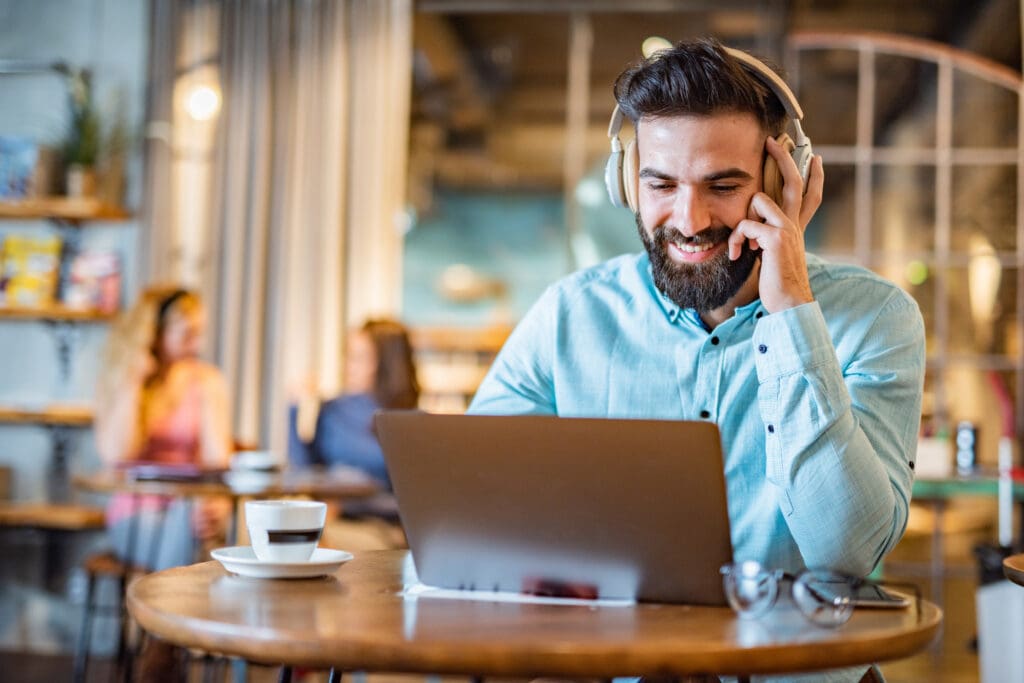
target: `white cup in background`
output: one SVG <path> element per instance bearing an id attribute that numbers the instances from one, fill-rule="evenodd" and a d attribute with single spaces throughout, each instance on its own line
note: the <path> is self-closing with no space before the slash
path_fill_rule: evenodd
<path id="1" fill-rule="evenodd" d="M 326 504 L 322 502 L 298 500 L 261 500 L 245 502 L 246 524 L 254 553 L 259 560 L 269 562 L 305 562 L 310 559 L 319 541 L 326 518 Z"/>
<path id="2" fill-rule="evenodd" d="M 230 469 L 237 471 L 247 471 L 270 472 L 281 469 L 277 458 L 273 452 L 251 450 L 249 451 L 239 451 L 234 454 L 231 460 Z"/>

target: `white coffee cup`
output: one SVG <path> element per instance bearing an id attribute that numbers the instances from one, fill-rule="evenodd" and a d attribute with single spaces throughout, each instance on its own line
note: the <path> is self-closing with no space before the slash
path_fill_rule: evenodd
<path id="1" fill-rule="evenodd" d="M 252 547 L 258 560 L 270 562 L 305 562 L 310 559 L 319 541 L 326 518 L 326 504 L 322 502 L 299 500 L 261 500 L 245 502 L 246 523 Z"/>

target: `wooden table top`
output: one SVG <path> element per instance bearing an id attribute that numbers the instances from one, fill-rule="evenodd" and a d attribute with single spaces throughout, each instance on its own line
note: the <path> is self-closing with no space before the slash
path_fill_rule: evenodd
<path id="1" fill-rule="evenodd" d="M 756 620 L 741 620 L 728 608 L 651 604 L 620 606 L 573 606 L 402 595 L 403 586 L 416 578 L 407 550 L 361 553 L 330 576 L 303 580 L 259 580 L 231 575 L 214 561 L 142 576 L 127 589 L 127 608 L 144 629 L 177 644 L 240 657 L 259 663 L 335 669 L 460 675 L 599 677 L 626 675 L 683 675 L 711 672 L 736 675 L 818 670 L 906 657 L 924 648 L 936 634 L 943 615 L 934 604 L 922 601 L 920 621 L 915 609 L 857 610 L 848 623 L 836 630 L 812 626 L 790 604 L 780 602 L 768 615 Z"/>
<path id="2" fill-rule="evenodd" d="M 379 492 L 381 488 L 367 475 L 355 468 L 290 468 L 266 477 L 265 481 L 256 486 L 251 485 L 251 480 L 243 486 L 232 487 L 228 483 L 217 481 L 136 480 L 126 471 L 109 469 L 86 475 L 76 475 L 72 480 L 73 484 L 80 489 L 96 493 L 128 493 L 179 496 L 224 495 L 236 498 L 246 496 L 263 498 L 284 495 L 308 495 L 320 498 L 345 499 L 367 498 Z"/>
<path id="3" fill-rule="evenodd" d="M 1004 574 L 1008 580 L 1019 585 L 1024 586 L 1024 554 L 1017 554 L 1004 558 L 1003 563 Z"/>

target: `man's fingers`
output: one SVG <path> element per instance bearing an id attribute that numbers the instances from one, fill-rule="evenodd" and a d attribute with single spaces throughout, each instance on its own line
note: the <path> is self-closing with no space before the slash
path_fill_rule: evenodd
<path id="1" fill-rule="evenodd" d="M 735 228 L 729 238 L 728 242 L 729 256 L 731 260 L 736 260 L 740 256 L 743 244 L 746 241 L 751 249 L 763 249 L 768 245 L 779 242 L 779 228 L 772 225 L 763 223 L 750 219 L 744 219 Z M 778 212 L 780 210 L 775 206 L 774 211 Z M 774 203 L 767 200 L 774 207 Z"/>
<path id="2" fill-rule="evenodd" d="M 764 222 L 776 226 L 781 227 L 788 218 L 784 210 L 777 205 L 768 195 L 763 192 L 757 192 L 751 200 L 751 211 Z"/>
<path id="3" fill-rule="evenodd" d="M 769 153 L 774 158 L 782 176 L 783 184 L 782 208 L 785 213 L 795 218 L 799 212 L 803 193 L 803 182 L 795 162 L 789 152 L 773 138 L 769 137 L 766 143 L 766 148 Z"/>

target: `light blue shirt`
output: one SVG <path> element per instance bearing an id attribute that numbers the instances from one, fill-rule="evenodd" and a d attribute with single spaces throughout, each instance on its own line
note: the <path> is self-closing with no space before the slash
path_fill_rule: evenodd
<path id="1" fill-rule="evenodd" d="M 654 287 L 647 254 L 623 256 L 566 277 L 549 288 L 511 334 L 478 391 L 468 411 L 491 414 L 555 413 L 562 416 L 712 420 L 721 431 L 734 556 L 794 572 L 808 566 L 866 575 L 901 538 L 906 524 L 912 484 L 925 365 L 925 336 L 922 318 L 914 300 L 897 286 L 860 267 L 828 263 L 808 253 L 808 267 L 814 302 L 769 315 L 758 300 L 737 309 L 735 315 L 709 332 L 694 310 L 682 310 Z"/>

